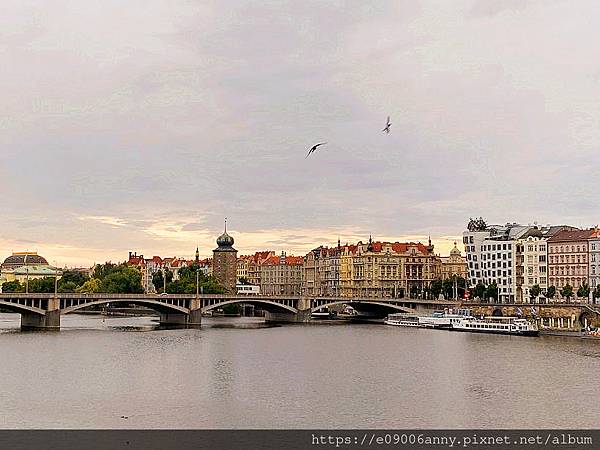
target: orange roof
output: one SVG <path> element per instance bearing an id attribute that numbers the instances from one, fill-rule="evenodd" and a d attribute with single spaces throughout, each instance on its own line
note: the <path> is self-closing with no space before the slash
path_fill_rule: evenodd
<path id="1" fill-rule="evenodd" d="M 283 257 L 277 256 L 272 256 L 262 263 L 265 265 L 280 265 L 283 258 L 283 265 L 302 265 L 304 262 L 304 258 L 300 256 L 287 256 Z"/>
<path id="2" fill-rule="evenodd" d="M 562 230 L 551 236 L 548 240 L 549 243 L 560 242 L 570 242 L 588 240 L 586 239 L 597 237 L 600 235 L 600 229 L 589 229 L 587 230 Z"/>
<path id="3" fill-rule="evenodd" d="M 131 257 L 127 262 L 127 264 L 132 265 L 143 265 L 145 264 L 145 260 L 143 258 L 139 257 Z"/>

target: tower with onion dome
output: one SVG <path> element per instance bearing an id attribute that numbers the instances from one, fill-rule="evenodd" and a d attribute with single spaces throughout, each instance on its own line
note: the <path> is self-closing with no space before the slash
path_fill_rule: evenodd
<path id="1" fill-rule="evenodd" d="M 213 250 L 213 275 L 217 282 L 226 289 L 228 293 L 236 293 L 237 269 L 237 250 L 233 247 L 234 239 L 227 232 L 227 221 L 225 218 L 225 226 L 224 233 L 217 238 L 217 248 Z"/>

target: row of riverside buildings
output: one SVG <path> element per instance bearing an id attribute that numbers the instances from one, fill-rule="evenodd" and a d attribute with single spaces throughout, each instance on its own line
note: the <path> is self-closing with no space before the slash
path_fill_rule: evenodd
<path id="1" fill-rule="evenodd" d="M 430 287 L 432 281 L 456 276 L 467 277 L 467 261 L 455 244 L 449 256 L 443 257 L 435 254 L 430 239 L 427 245 L 418 242 L 387 242 L 375 241 L 370 237 L 368 241 L 342 245 L 340 241 L 333 247 L 319 246 L 304 256 L 292 256 L 285 253 L 277 254 L 273 251 L 263 251 L 237 257 L 237 250 L 233 249 L 234 239 L 225 231 L 217 240 L 217 247 L 213 251 L 213 257 L 200 260 L 197 248 L 195 261 L 176 258 L 144 257 L 130 251 L 128 263 L 139 267 L 142 274 L 142 283 L 147 293 L 155 291 L 152 281 L 153 273 L 165 269 L 173 272 L 173 278 L 178 279 L 177 273 L 180 267 L 196 263 L 205 274 L 213 277 L 230 292 L 236 292 L 236 286 L 240 283 L 258 286 L 260 294 L 267 295 L 358 297 L 401 297 L 421 294 Z"/>
<path id="2" fill-rule="evenodd" d="M 522 225 L 515 223 L 508 223 L 504 225 L 488 225 L 481 220 L 472 220 L 463 235 L 468 269 L 468 279 L 469 287 L 473 288 L 479 283 L 486 285 L 496 282 L 498 289 L 498 302 L 503 303 L 531 303 L 537 300 L 529 293 L 532 287 L 537 285 L 542 289 L 541 299 L 552 285 L 556 291 L 554 299 L 544 299 L 551 302 L 562 302 L 570 300 L 562 297 L 560 292 L 567 284 L 573 288 L 575 300 L 581 302 L 593 302 L 593 290 L 600 285 L 600 228 L 581 229 L 570 226 L 554 226 Z M 581 286 L 588 286 L 590 293 L 584 298 L 577 298 L 577 292 Z"/>

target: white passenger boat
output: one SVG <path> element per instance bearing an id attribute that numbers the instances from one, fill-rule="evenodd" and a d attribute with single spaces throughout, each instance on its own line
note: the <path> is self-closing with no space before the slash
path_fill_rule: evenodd
<path id="1" fill-rule="evenodd" d="M 482 319 L 477 319 L 473 317 L 466 317 L 453 324 L 451 329 L 458 331 L 486 333 L 503 334 L 530 336 L 539 336 L 539 331 L 536 324 L 525 319 L 513 317 L 486 317 Z"/>
<path id="2" fill-rule="evenodd" d="M 406 313 L 397 313 L 388 315 L 384 322 L 385 324 L 394 326 L 413 327 L 419 327 L 421 326 L 419 322 L 419 316 L 414 314 Z"/>
<path id="3" fill-rule="evenodd" d="M 419 322 L 421 326 L 431 328 L 444 328 L 448 329 L 461 320 L 468 317 L 472 317 L 472 313 L 470 309 L 456 309 L 448 308 L 443 311 L 434 311 L 430 316 L 419 316 Z"/>

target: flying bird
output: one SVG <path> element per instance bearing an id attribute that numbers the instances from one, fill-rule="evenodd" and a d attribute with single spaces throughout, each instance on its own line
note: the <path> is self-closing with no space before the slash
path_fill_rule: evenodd
<path id="1" fill-rule="evenodd" d="M 313 146 L 309 151 L 305 159 L 309 157 L 307 156 L 310 156 L 310 154 L 316 151 L 317 147 L 321 146 L 322 145 L 326 144 L 326 142 L 322 142 L 324 143 L 319 143 Z"/>
<path id="2" fill-rule="evenodd" d="M 392 125 L 390 121 L 390 117 L 388 115 L 386 125 L 382 132 L 389 134 L 391 125 Z"/>

